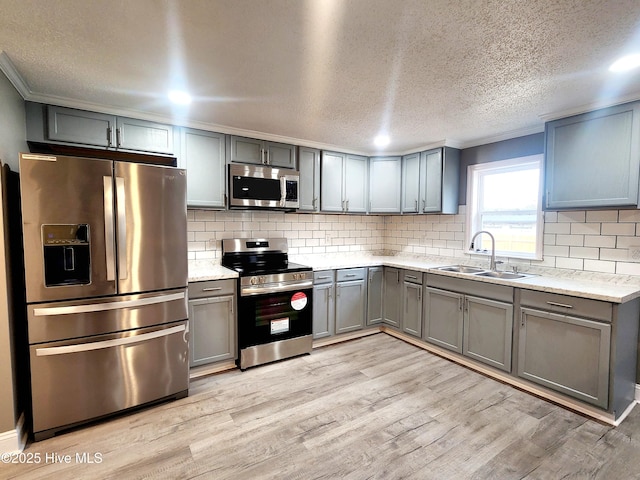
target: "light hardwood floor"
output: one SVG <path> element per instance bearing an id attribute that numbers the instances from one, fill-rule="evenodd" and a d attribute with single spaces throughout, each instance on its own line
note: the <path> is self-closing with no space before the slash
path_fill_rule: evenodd
<path id="1" fill-rule="evenodd" d="M 512 479 L 640 479 L 640 408 L 636 408 L 619 428 L 609 427 L 498 382 L 382 333 L 361 339 L 317 349 L 312 354 L 240 372 L 236 370 L 192 381 L 188 397 L 29 445 L 24 454 L 41 454 L 41 465 L 0 465 L 0 478 L 41 479 L 135 479 L 139 478 L 202 479 Z M 71 464 L 44 464 L 45 454 L 72 455 Z M 75 455 L 101 453 L 102 461 L 97 464 L 77 463 Z"/>

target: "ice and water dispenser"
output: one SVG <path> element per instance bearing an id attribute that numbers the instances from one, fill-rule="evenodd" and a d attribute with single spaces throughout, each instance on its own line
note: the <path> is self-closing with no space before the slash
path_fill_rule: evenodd
<path id="1" fill-rule="evenodd" d="M 57 224 L 55 225 L 42 225 L 42 234 L 44 263 L 45 285 L 49 287 L 58 286 L 85 285 L 91 283 L 90 245 L 89 224 Z"/>

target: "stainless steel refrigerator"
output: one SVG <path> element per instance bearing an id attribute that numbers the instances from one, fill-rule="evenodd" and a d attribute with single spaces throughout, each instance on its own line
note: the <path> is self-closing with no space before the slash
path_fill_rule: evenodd
<path id="1" fill-rule="evenodd" d="M 20 158 L 20 174 L 28 329 L 34 438 L 39 441 L 69 427 L 126 409 L 167 398 L 185 396 L 188 392 L 188 359 L 186 209 L 186 171 L 176 168 L 91 158 L 22 154 Z"/>

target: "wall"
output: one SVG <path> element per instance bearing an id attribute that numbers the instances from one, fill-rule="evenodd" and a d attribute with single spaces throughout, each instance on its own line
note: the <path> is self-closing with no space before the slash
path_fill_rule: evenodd
<path id="1" fill-rule="evenodd" d="M 9 312 L 6 259 L 5 254 L 5 237 L 4 232 L 0 232 L 0 433 L 15 430 L 18 413 L 17 408 L 18 402 L 14 395 L 14 374 L 12 365 L 10 312 Z M 18 171 L 18 154 L 22 151 L 28 151 L 25 141 L 26 135 L 24 101 L 5 76 L 0 73 L 0 104 L 3 108 L 0 112 L 0 159 L 11 167 L 13 171 Z"/>

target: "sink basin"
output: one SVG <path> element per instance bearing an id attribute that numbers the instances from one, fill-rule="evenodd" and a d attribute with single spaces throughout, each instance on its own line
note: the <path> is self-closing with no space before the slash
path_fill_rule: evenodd
<path id="1" fill-rule="evenodd" d="M 439 267 L 438 270 L 453 272 L 461 273 L 478 274 L 485 271 L 485 269 L 477 267 L 468 266 L 462 265 L 454 265 L 452 266 Z"/>
<path id="2" fill-rule="evenodd" d="M 528 277 L 531 275 L 500 271 L 484 271 L 486 272 L 477 273 L 476 276 L 482 276 L 494 278 L 509 279 L 516 279 Z"/>

